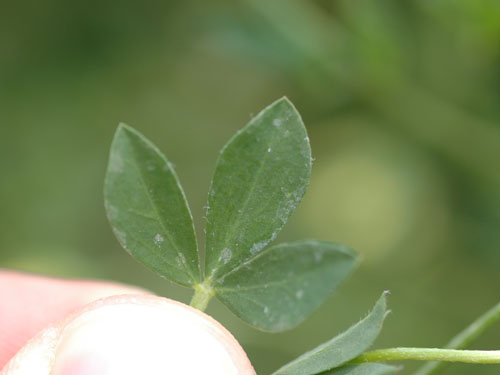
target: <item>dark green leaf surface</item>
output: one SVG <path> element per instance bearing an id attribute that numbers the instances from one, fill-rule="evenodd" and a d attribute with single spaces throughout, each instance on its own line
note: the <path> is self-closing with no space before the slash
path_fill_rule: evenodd
<path id="1" fill-rule="evenodd" d="M 273 375 L 306 375 L 317 374 L 338 367 L 356 357 L 365 351 L 374 341 L 379 334 L 386 314 L 386 298 L 384 293 L 378 301 L 373 309 L 364 319 L 341 334 L 335 337 L 329 341 L 306 353 L 274 372 Z"/>
<path id="2" fill-rule="evenodd" d="M 284 243 L 264 250 L 248 261 L 235 268 L 214 286 L 218 298 L 226 304 L 235 314 L 255 327 L 269 331 L 280 331 L 294 327 L 307 318 L 314 310 L 318 308 L 332 291 L 353 269 L 356 263 L 357 254 L 352 250 L 342 245 L 326 242 L 310 240 L 291 243 Z"/>
<path id="3" fill-rule="evenodd" d="M 306 131 L 299 114 L 288 99 L 284 98 L 275 102 L 261 112 L 230 140 L 222 150 L 217 163 L 208 199 L 206 238 L 207 249 L 206 258 L 206 274 L 209 280 L 221 279 L 234 268 L 247 261 L 265 247 L 278 233 L 300 201 L 309 182 L 311 170 L 311 152 Z"/>
<path id="4" fill-rule="evenodd" d="M 321 375 L 390 375 L 398 373 L 400 371 L 400 367 L 377 363 L 369 363 L 365 364 L 346 365 L 326 372 L 321 373 Z"/>
<path id="5" fill-rule="evenodd" d="M 116 131 L 112 145 L 105 183 L 105 207 L 114 232 L 121 244 L 131 255 L 162 276 L 181 285 L 190 286 L 200 281 L 200 271 L 197 246 L 191 214 L 176 175 L 169 162 L 153 144 L 131 127 L 121 124 Z"/>

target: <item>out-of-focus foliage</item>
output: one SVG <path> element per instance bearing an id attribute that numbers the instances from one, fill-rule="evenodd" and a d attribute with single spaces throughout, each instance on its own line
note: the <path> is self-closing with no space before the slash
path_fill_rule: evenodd
<path id="1" fill-rule="evenodd" d="M 438 346 L 499 299 L 500 231 L 500 2 L 493 0 L 358 0 L 269 0 L 165 2 L 111 1 L 69 2 L 61 0 L 2 2 L 0 14 L 0 266 L 64 276 L 108 278 L 145 286 L 161 294 L 186 301 L 190 298 L 181 287 L 164 288 L 162 281 L 130 260 L 117 243 L 106 221 L 102 201 L 102 186 L 110 140 L 119 120 L 129 123 L 155 141 L 174 163 L 193 210 L 198 231 L 202 233 L 206 193 L 218 150 L 256 111 L 283 95 L 289 96 L 302 114 L 309 132 L 315 161 L 310 189 L 278 241 L 313 237 L 345 243 L 361 252 L 365 260 L 351 280 L 311 319 L 289 334 L 269 335 L 249 329 L 216 303 L 208 309 L 240 339 L 260 374 L 266 373 L 339 332 L 362 314 L 382 289 L 390 289 L 392 313 L 377 345 Z M 497 348 L 498 327 L 475 345 L 479 348 Z M 497 374 L 498 368 L 485 366 L 473 369 L 474 374 Z M 456 364 L 454 374 L 470 374 L 471 367 Z"/>

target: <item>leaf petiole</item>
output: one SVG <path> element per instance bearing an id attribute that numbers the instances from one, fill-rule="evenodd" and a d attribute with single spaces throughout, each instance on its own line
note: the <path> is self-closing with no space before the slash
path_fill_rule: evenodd
<path id="1" fill-rule="evenodd" d="M 447 349 L 425 348 L 409 348 L 402 347 L 398 348 L 393 348 L 377 350 L 365 353 L 348 362 L 352 364 L 356 363 L 377 362 L 407 360 L 437 361 L 470 363 L 481 364 L 500 364 L 500 350 L 465 350 Z"/>
<path id="2" fill-rule="evenodd" d="M 215 294 L 215 290 L 210 286 L 210 284 L 205 281 L 205 282 L 195 285 L 194 288 L 195 292 L 189 305 L 201 311 L 205 311 L 208 304 L 211 299 Z"/>

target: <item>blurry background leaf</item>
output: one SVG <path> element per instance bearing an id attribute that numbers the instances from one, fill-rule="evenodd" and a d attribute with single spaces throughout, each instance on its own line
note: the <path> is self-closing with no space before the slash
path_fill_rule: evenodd
<path id="1" fill-rule="evenodd" d="M 208 198 L 206 234 L 206 277 L 218 283 L 230 272 L 255 256 L 271 241 L 275 238 L 301 200 L 309 182 L 311 171 L 311 151 L 307 134 L 299 114 L 287 98 L 282 98 L 265 108 L 240 131 L 224 146 L 218 159 Z"/>
<path id="2" fill-rule="evenodd" d="M 323 303 L 325 299 L 334 289 L 341 282 L 348 276 L 355 266 L 357 254 L 352 250 L 344 246 L 333 243 L 309 240 L 290 243 L 283 243 L 264 250 L 253 258 L 229 273 L 215 287 L 217 297 L 227 305 L 238 316 L 257 328 L 269 331 L 280 331 L 292 328 L 304 320 Z"/>
<path id="3" fill-rule="evenodd" d="M 104 190 L 106 211 L 116 237 L 127 252 L 163 277 L 186 286 L 193 285 L 200 281 L 200 271 L 197 247 L 192 218 L 183 192 L 176 175 L 168 161 L 152 143 L 132 128 L 121 124 L 116 131 L 111 148 Z"/>
<path id="4" fill-rule="evenodd" d="M 203 214 L 216 155 L 225 142 L 256 113 L 277 98 L 287 94 L 299 110 L 308 129 L 315 161 L 308 192 L 280 235 L 280 241 L 314 238 L 344 243 L 360 252 L 363 260 L 359 269 L 312 317 L 295 329 L 278 335 L 265 334 L 248 327 L 216 301 L 207 308 L 240 340 L 259 373 L 268 373 L 345 328 L 365 313 L 370 300 L 381 290 L 390 289 L 393 313 L 378 341 L 379 346 L 441 346 L 498 299 L 500 255 L 500 197 L 498 165 L 500 158 L 500 2 L 493 0 L 364 0 L 210 1 L 139 2 L 135 0 L 75 2 L 60 0 L 0 1 L 0 266 L 64 276 L 106 278 L 140 285 L 163 295 L 189 302 L 191 291 L 168 284 L 136 262 L 122 250 L 109 228 L 102 202 L 102 187 L 110 141 L 119 121 L 129 122 L 154 141 L 176 167 L 193 212 L 199 240 L 203 240 Z M 496 347 L 500 336 L 500 325 L 476 342 L 475 349 Z M 496 367 L 474 366 L 474 375 L 498 375 Z M 452 365 L 453 375 L 470 375 L 471 366 Z M 316 51 L 317 56 L 297 47 L 297 40 Z M 407 362 L 404 369 L 410 374 L 419 364 Z M 268 6 L 276 6 L 274 13 L 263 13 Z"/>

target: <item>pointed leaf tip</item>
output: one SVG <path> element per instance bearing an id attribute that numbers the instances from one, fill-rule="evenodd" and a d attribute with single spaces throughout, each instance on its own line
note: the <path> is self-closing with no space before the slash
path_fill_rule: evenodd
<path id="1" fill-rule="evenodd" d="M 386 315 L 386 294 L 384 293 L 379 299 L 370 313 L 358 323 L 352 326 L 347 330 L 329 341 L 304 354 L 276 371 L 271 375 L 294 375 L 317 374 L 325 371 L 330 370 L 345 364 L 362 353 L 371 346 L 381 331 L 384 319 Z"/>
<path id="2" fill-rule="evenodd" d="M 207 216 L 206 241 L 207 245 L 206 264 L 206 273 L 211 280 L 217 280 L 255 255 L 274 239 L 302 198 L 309 182 L 311 171 L 311 153 L 308 136 L 299 114 L 288 99 L 281 98 L 263 110 L 255 117 L 225 145 L 218 159 L 209 194 Z"/>

